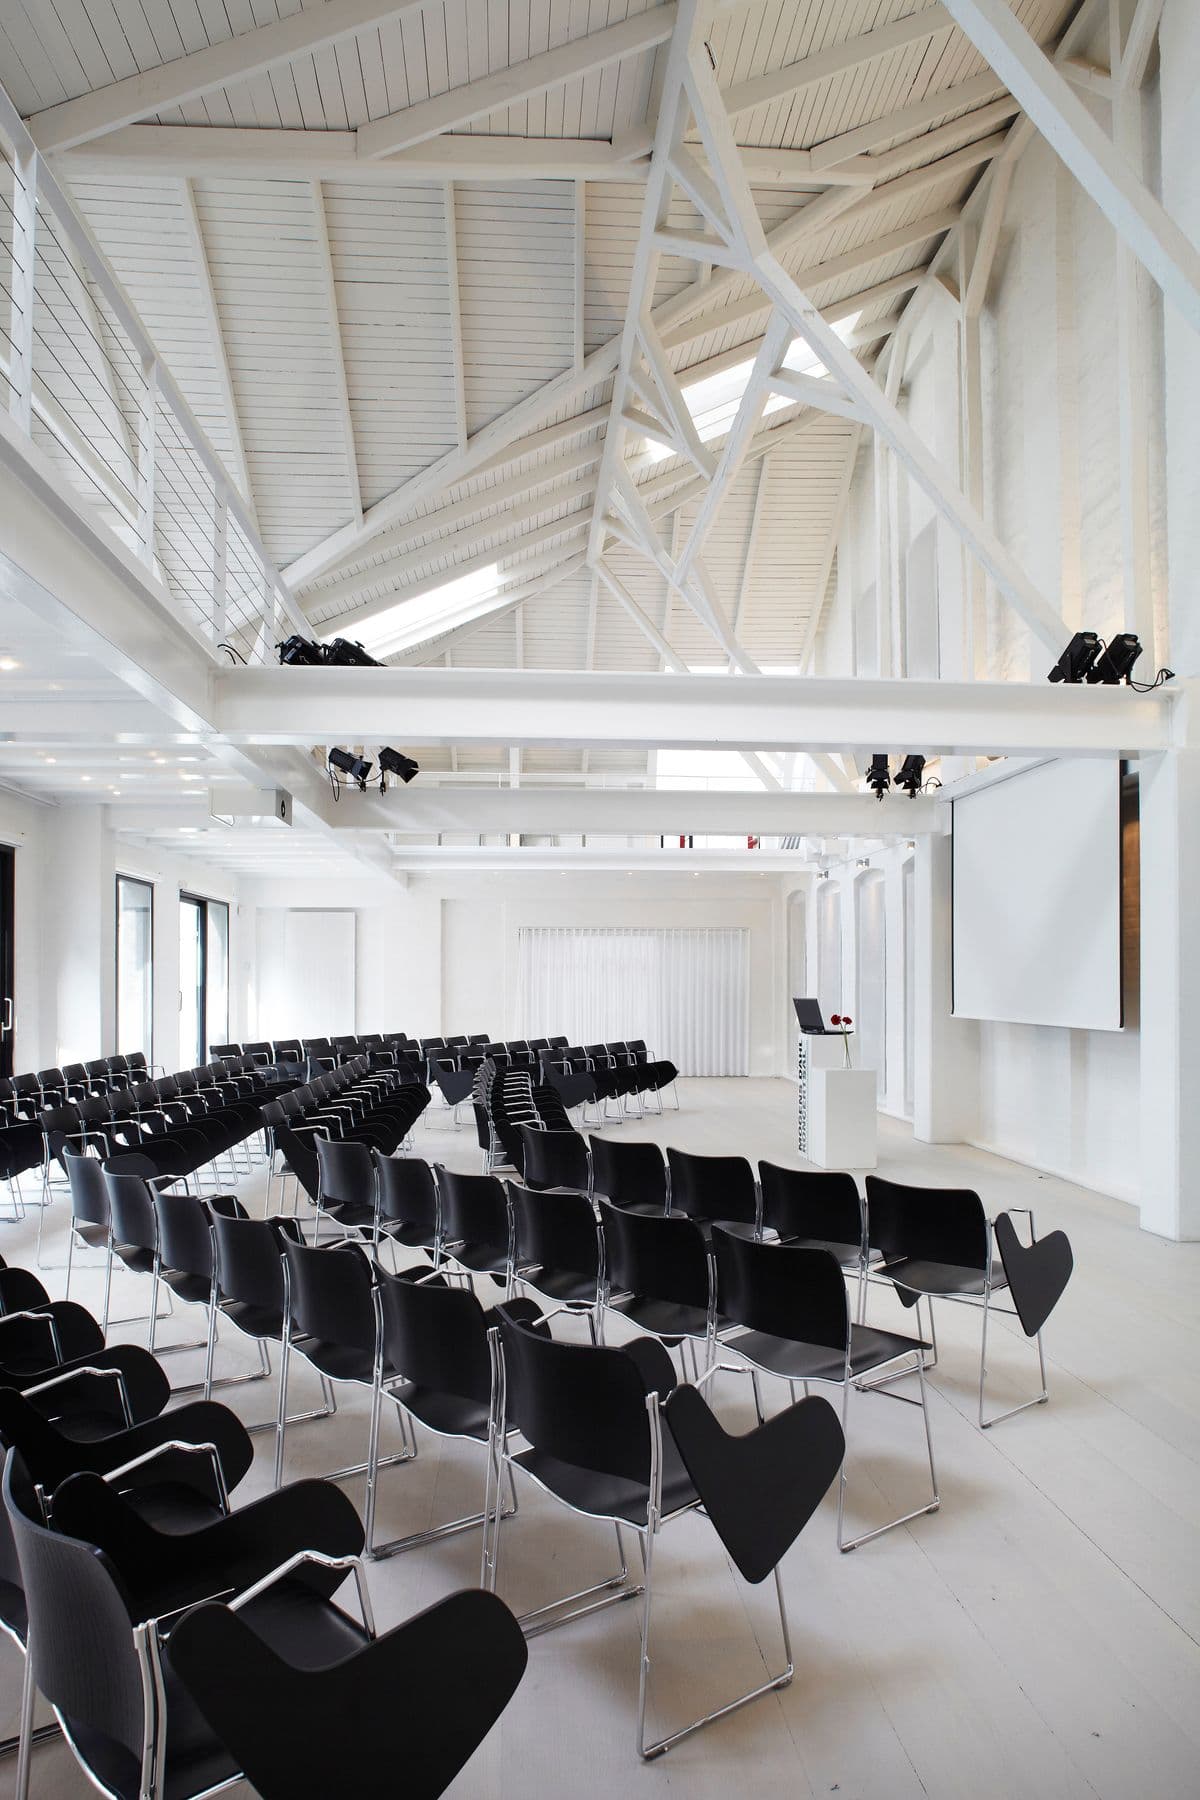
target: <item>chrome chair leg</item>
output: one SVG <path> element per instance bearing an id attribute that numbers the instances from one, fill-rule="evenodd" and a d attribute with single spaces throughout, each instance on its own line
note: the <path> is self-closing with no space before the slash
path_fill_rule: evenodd
<path id="1" fill-rule="evenodd" d="M 1036 1339 L 1041 1385 L 1041 1392 L 1033 1398 L 985 1419 L 985 1390 L 987 1371 L 987 1351 L 990 1304 L 990 1287 L 985 1290 L 983 1307 L 978 1398 L 978 1422 L 981 1430 L 985 1430 L 1023 1411 L 1048 1403 L 1049 1396 L 1043 1339 L 1041 1329 L 1036 1334 Z"/>
<path id="2" fill-rule="evenodd" d="M 919 1387 L 919 1401 L 891 1393 L 887 1386 L 873 1388 L 885 1397 L 920 1406 L 923 1415 L 931 1482 L 931 1501 L 850 1540 L 845 1540 L 845 1503 L 848 1484 L 848 1453 L 844 1455 L 839 1473 L 839 1480 L 836 1535 L 839 1551 L 847 1553 L 899 1526 L 940 1509 L 940 1502 L 928 1410 L 923 1352 L 913 1352 L 914 1367 L 905 1373 L 916 1373 Z M 842 1429 L 848 1447 L 848 1412 L 850 1391 L 856 1384 L 851 1378 L 843 1383 L 842 1408 Z"/>

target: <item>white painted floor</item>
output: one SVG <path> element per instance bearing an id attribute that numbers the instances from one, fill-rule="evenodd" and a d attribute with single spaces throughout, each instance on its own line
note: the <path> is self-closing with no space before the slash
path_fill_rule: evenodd
<path id="1" fill-rule="evenodd" d="M 846 1800 L 989 1800 L 993 1796 L 1166 1800 L 1200 1793 L 1200 1303 L 1200 1245 L 1174 1246 L 1140 1233 L 1130 1207 L 972 1149 L 916 1145 L 905 1127 L 881 1120 L 881 1172 L 977 1188 L 989 1210 L 1034 1205 L 1040 1230 L 1064 1227 L 1075 1246 L 1076 1276 L 1047 1330 L 1052 1402 L 981 1434 L 973 1423 L 979 1318 L 961 1307 L 942 1306 L 931 1406 L 943 1509 L 843 1557 L 835 1550 L 832 1500 L 827 1500 L 783 1565 L 798 1669 L 792 1687 L 701 1733 L 652 1766 L 634 1753 L 638 1615 L 624 1606 L 533 1641 L 527 1675 L 508 1713 L 452 1791 L 461 1800 L 687 1796 L 687 1800 L 839 1794 Z M 707 1521 L 692 1516 L 664 1532 L 656 1558 L 655 1729 L 668 1728 L 762 1678 L 762 1660 L 779 1654 L 771 1584 L 749 1591 L 733 1573 Z M 682 1112 L 614 1129 L 703 1152 L 736 1152 L 794 1163 L 794 1087 L 780 1080 L 681 1082 Z M 598 1578 L 610 1568 L 613 1538 L 526 1487 L 519 1517 L 506 1527 L 500 1590 L 519 1611 Z M 924 1469 L 919 1414 L 879 1397 L 863 1397 L 852 1421 L 851 1489 L 855 1521 L 866 1525 L 920 1502 Z M 424 1436 L 418 1462 L 385 1473 L 379 1527 L 388 1537 L 475 1509 L 481 1501 L 482 1457 Z M 371 1587 L 383 1626 L 478 1578 L 479 1538 L 471 1533 L 371 1568 Z M 290 1432 L 288 1474 L 311 1475 L 359 1458 L 366 1448 L 366 1405 L 344 1390 L 338 1416 Z M 997 1403 L 1029 1392 L 1037 1370 L 1030 1346 L 1007 1321 L 996 1331 L 991 1359 Z M 33 1793 L 51 1800 L 92 1791 L 61 1745 L 36 1752 Z M 420 1129 L 418 1150 L 458 1168 L 478 1167 L 473 1130 Z M 16 1653 L 0 1648 L 0 1734 L 13 1730 L 20 1675 Z M 742 1430 L 751 1422 L 746 1381 L 720 1377 L 717 1409 Z M 35 1214 L 22 1226 L 0 1226 L 0 1254 L 30 1263 Z M 247 1421 L 270 1416 L 273 1383 L 230 1391 Z M 265 1433 L 238 1502 L 266 1489 L 272 1442 Z M 114 1312 L 144 1308 L 147 1284 L 125 1276 L 114 1287 Z M 397 1699 L 395 1792 L 402 1797 L 404 1740 L 416 1728 Z M 901 1321 L 895 1297 L 873 1289 L 872 1321 Z M 218 1370 L 249 1366 L 244 1346 L 232 1337 L 220 1349 Z M 163 1336 L 197 1337 L 201 1313 L 169 1320 Z M 61 1262 L 65 1244 L 57 1206 L 45 1260 Z M 89 1272 L 72 1293 L 99 1308 L 100 1278 Z M 196 1378 L 198 1356 L 170 1359 L 176 1382 Z M 293 1400 L 315 1393 L 315 1378 L 300 1365 Z M 262 1208 L 259 1174 L 240 1190 L 254 1211 Z M 0 1765 L 0 1792 L 12 1793 L 12 1760 Z M 62 1272 L 43 1276 L 58 1294 Z"/>

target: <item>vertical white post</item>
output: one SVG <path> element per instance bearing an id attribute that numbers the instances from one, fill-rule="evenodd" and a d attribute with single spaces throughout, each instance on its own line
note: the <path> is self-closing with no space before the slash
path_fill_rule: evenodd
<path id="1" fill-rule="evenodd" d="M 143 386 L 138 448 L 137 510 L 140 553 L 143 560 L 152 567 L 154 560 L 154 529 L 158 376 L 157 358 L 145 354 L 142 358 Z"/>
<path id="2" fill-rule="evenodd" d="M 979 1027 L 973 1022 L 955 1019 L 952 1014 L 952 950 L 951 838 L 930 835 L 916 839 L 914 875 L 914 1031 L 913 1132 L 916 1139 L 927 1142 L 957 1142 L 976 1135 L 979 1097 Z"/>
<path id="3" fill-rule="evenodd" d="M 36 150 L 24 155 L 17 151 L 13 154 L 13 233 L 10 325 L 11 353 L 9 411 L 21 430 L 27 434 L 31 432 L 32 409 L 35 282 L 37 246 L 36 241 L 36 196 L 38 161 Z"/>
<path id="4" fill-rule="evenodd" d="M 214 483 L 212 556 L 213 572 L 213 608 L 212 617 L 214 641 L 220 643 L 225 638 L 227 626 L 227 550 L 228 498 L 227 491 L 221 483 Z"/>
<path id="5" fill-rule="evenodd" d="M 983 438 L 980 328 L 978 315 L 961 306 L 959 321 L 960 398 L 962 489 L 977 514 L 983 515 Z M 978 559 L 967 552 L 964 557 L 964 629 L 966 672 L 969 676 L 985 676 L 987 651 L 986 575 Z M 960 288 L 966 292 L 970 265 L 964 242 L 960 263 Z"/>
<path id="6" fill-rule="evenodd" d="M 1151 570 L 1150 485 L 1148 407 L 1149 359 L 1147 355 L 1147 274 L 1128 242 L 1117 234 L 1115 280 L 1122 562 L 1126 629 L 1139 635 L 1149 664 L 1156 662 L 1155 625 Z M 1115 0 L 1110 7 L 1110 37 L 1113 77 L 1113 139 L 1127 166 L 1140 181 L 1143 174 L 1141 97 L 1138 89 L 1126 75 L 1122 55 L 1122 6 Z"/>
<path id="7" fill-rule="evenodd" d="M 1182 750 L 1141 759 L 1140 767 L 1140 1076 L 1141 1223 L 1144 1229 L 1172 1239 L 1200 1239 L 1200 1106 L 1200 963 L 1194 944 L 1195 896 L 1200 890 L 1200 750 Z"/>

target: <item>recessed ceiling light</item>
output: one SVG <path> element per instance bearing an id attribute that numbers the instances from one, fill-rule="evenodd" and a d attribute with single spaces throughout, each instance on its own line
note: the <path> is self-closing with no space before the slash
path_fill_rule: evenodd
<path id="1" fill-rule="evenodd" d="M 92 777 L 88 774 L 84 773 L 80 778 L 82 782 L 87 783 L 91 781 Z"/>
<path id="2" fill-rule="evenodd" d="M 9 656 L 0 656 L 0 672 L 12 672 L 19 669 L 20 665 L 18 661 Z"/>

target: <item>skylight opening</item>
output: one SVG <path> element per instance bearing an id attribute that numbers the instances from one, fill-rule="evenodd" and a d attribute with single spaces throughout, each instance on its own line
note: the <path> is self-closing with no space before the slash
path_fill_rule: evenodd
<path id="1" fill-rule="evenodd" d="M 724 435 L 729 430 L 747 388 L 755 363 L 751 358 L 684 387 L 684 398 L 701 440 L 707 442 Z M 831 379 L 820 358 L 804 339 L 797 337 L 791 343 L 783 359 L 783 366 L 792 372 L 811 375 L 818 379 Z M 660 462 L 676 454 L 653 439 L 641 440 L 641 451 L 651 464 Z M 837 322 L 832 328 L 843 342 L 847 342 L 861 314 L 854 313 Z M 796 403 L 786 395 L 770 394 L 764 408 L 764 417 Z"/>
<path id="2" fill-rule="evenodd" d="M 499 594 L 506 580 L 497 564 L 492 564 L 449 581 L 422 595 L 404 600 L 360 622 L 353 628 L 356 639 L 373 655 L 385 655 L 431 635 L 433 630 L 450 629 L 476 616 Z M 321 635 L 326 639 L 339 635 L 343 628 L 339 620 L 329 620 Z"/>

